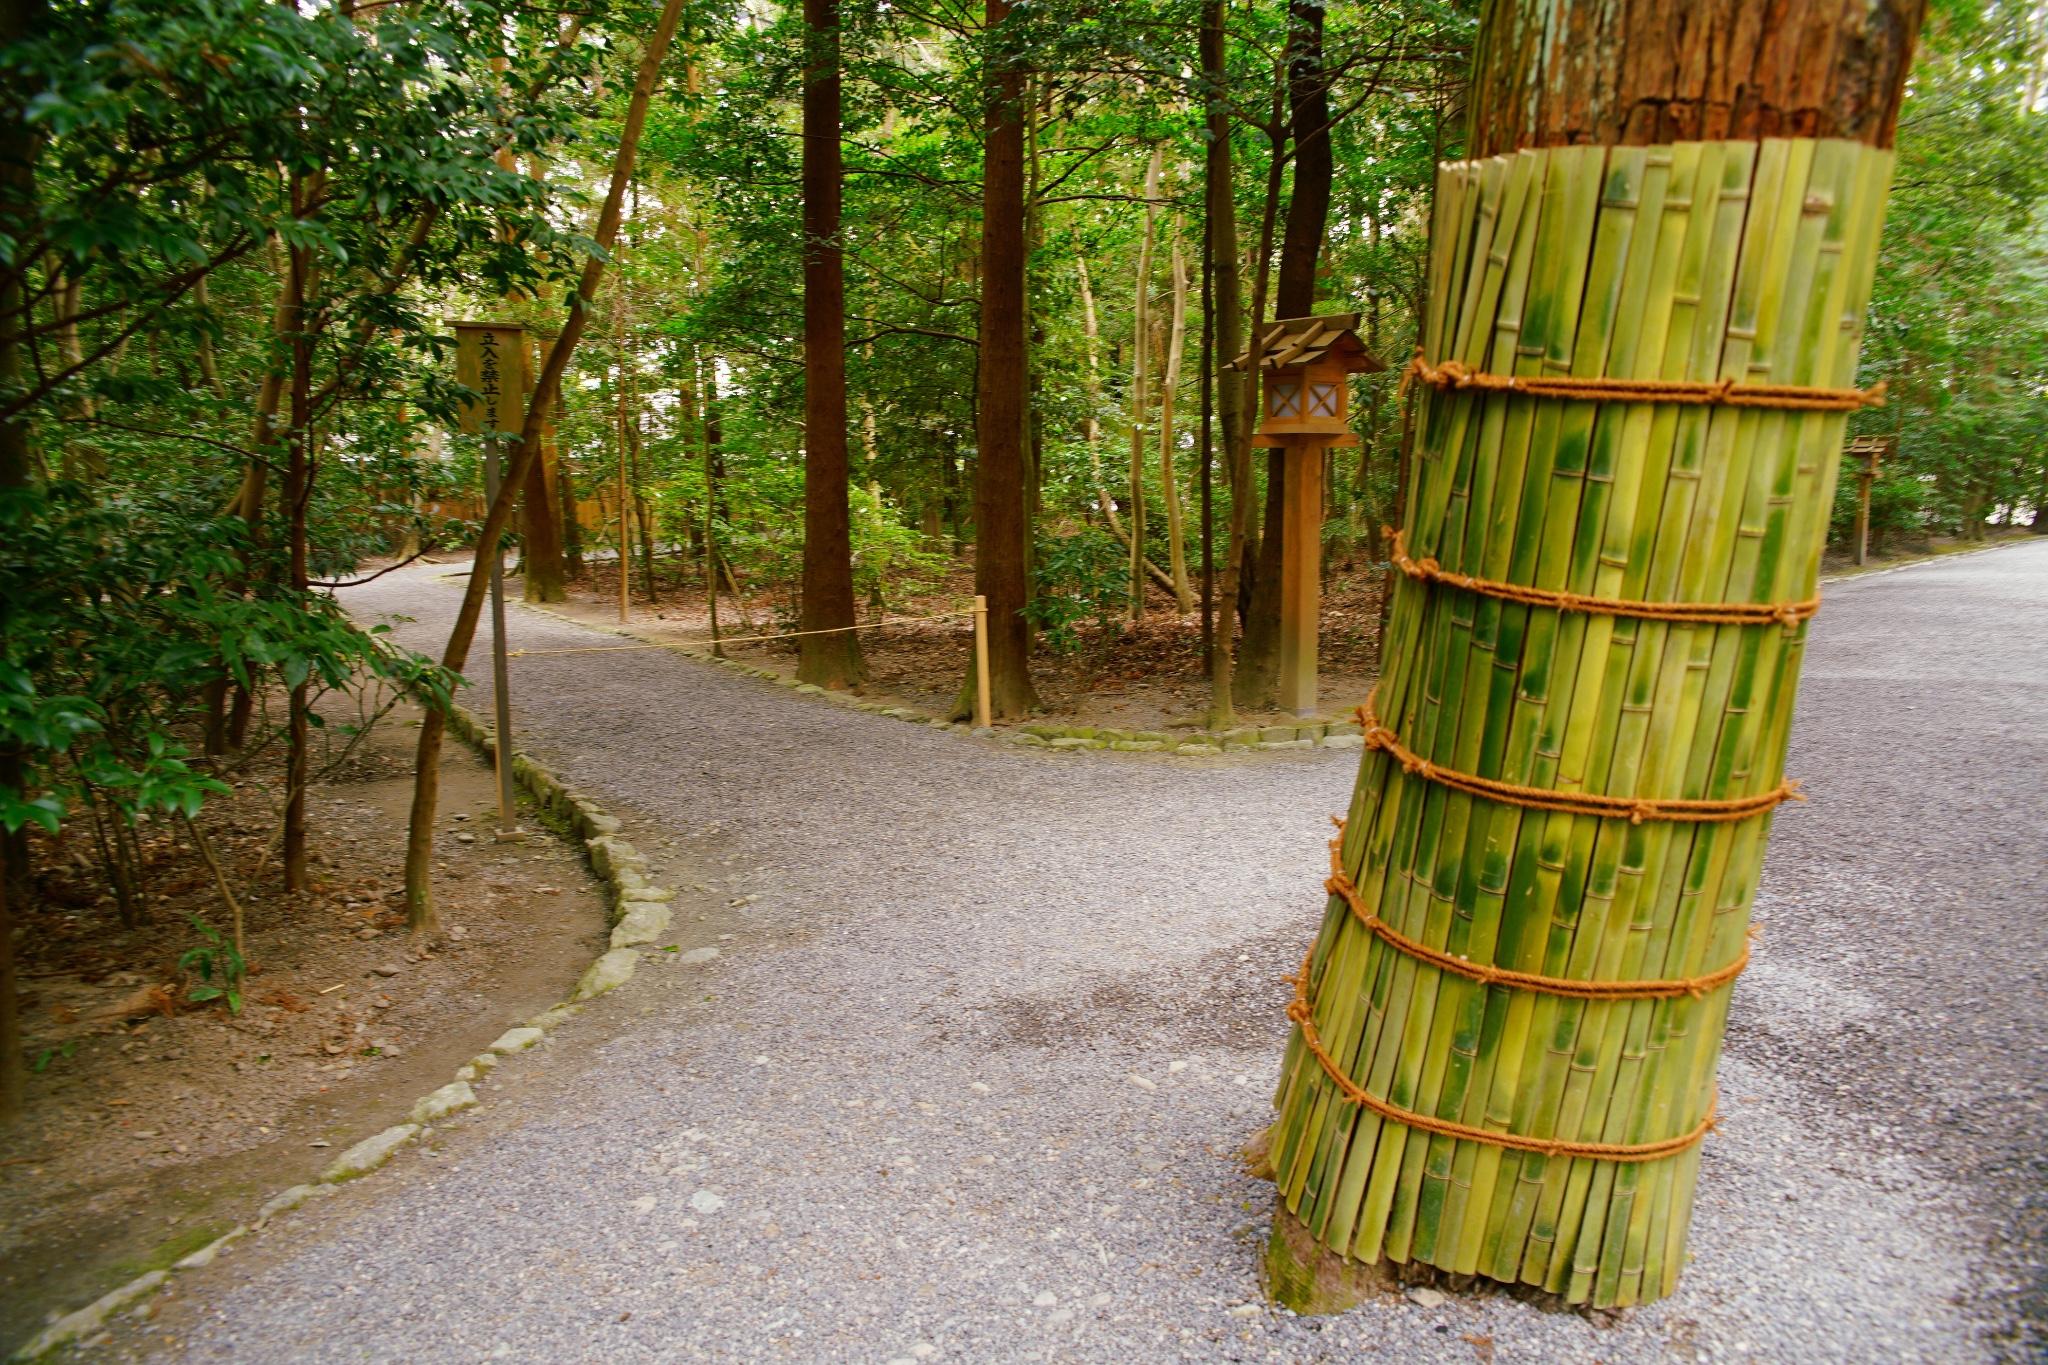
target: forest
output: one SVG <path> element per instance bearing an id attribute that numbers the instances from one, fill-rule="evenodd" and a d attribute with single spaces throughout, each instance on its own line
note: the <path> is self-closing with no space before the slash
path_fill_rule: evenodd
<path id="1" fill-rule="evenodd" d="M 335 588 L 434 551 L 507 544 L 528 602 L 588 591 L 800 632 L 799 677 L 835 689 L 870 680 L 856 622 L 951 612 L 986 595 L 996 714 L 1033 714 L 1045 679 L 1081 659 L 1084 682 L 1169 639 L 1197 662 L 1212 727 L 1270 705 L 1278 670 L 1280 452 L 1255 449 L 1242 355 L 1275 319 L 1344 315 L 1383 369 L 1351 378 L 1353 446 L 1324 454 L 1322 571 L 1377 591 L 1404 491 L 1411 409 L 1401 372 L 1418 341 L 1437 165 L 1460 157 L 1475 12 L 1465 3 L 922 2 L 677 0 L 541 9 L 501 0 L 267 4 L 251 0 L 57 1 L 0 8 L 0 906 L 1 1073 L 11 1105 L 21 1094 L 11 955 L 58 872 L 112 898 L 125 925 L 147 918 L 150 849 L 181 836 L 252 752 L 282 755 L 262 857 L 303 888 L 314 756 L 349 740 L 332 698 L 370 696 L 354 727 L 403 690 L 445 704 L 475 655 L 480 586 L 440 658 L 404 651 L 342 610 Z M 1936 5 L 1899 123 L 1898 165 L 1859 384 L 1887 391 L 1851 431 L 1895 440 L 1871 487 L 1870 543 L 1896 552 L 2047 528 L 2048 452 L 2039 416 L 2048 374 L 2044 27 L 2034 6 Z M 453 319 L 523 326 L 531 402 L 505 435 L 506 493 L 486 500 L 483 436 L 460 430 Z M 1850 541 L 1859 486 L 1843 477 L 1830 535 Z"/>

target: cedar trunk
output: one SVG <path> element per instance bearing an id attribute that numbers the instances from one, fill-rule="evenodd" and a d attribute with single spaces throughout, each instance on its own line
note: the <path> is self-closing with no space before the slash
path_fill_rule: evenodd
<path id="1" fill-rule="evenodd" d="M 986 597 L 991 716 L 1022 716 L 1040 705 L 1029 675 L 1027 624 L 1025 618 L 1028 525 L 1025 506 L 1026 423 L 1028 395 L 1026 312 L 1024 74 L 1011 57 L 997 56 L 985 118 L 982 242 L 982 297 L 977 374 L 977 457 L 974 496 L 976 527 L 976 591 Z M 1009 0 L 986 0 L 985 23 L 990 30 L 998 29 L 1010 12 Z M 975 683 L 971 665 L 953 714 L 971 715 Z"/>
<path id="2" fill-rule="evenodd" d="M 1331 1312 L 1392 1279 L 1383 1261 L 1518 1283 L 1604 1310 L 1664 1297 L 1678 1285 L 1726 1023 L 1772 815 L 1706 820 L 1550 809 L 1444 786 L 1427 767 L 1609 802 L 1736 801 L 1780 790 L 1807 623 L 1709 624 L 1570 611 L 1398 576 L 1374 713 L 1425 765 L 1368 752 L 1335 857 L 1358 899 L 1330 898 L 1290 1015 L 1313 1023 L 1331 1060 L 1317 1059 L 1299 1027 L 1290 1040 L 1268 1152 L 1282 1197 L 1267 1265 L 1275 1294 L 1296 1311 Z M 1471 158 L 1439 167 L 1423 355 L 1492 373 L 1840 388 L 1854 381 L 1891 168 L 1888 148 L 1921 15 L 1913 0 L 1786 7 L 1774 0 L 1612 7 L 1579 0 L 1494 0 L 1482 14 L 1471 96 Z M 1552 400 L 1419 389 L 1402 522 L 1409 553 L 1454 573 L 1625 601 L 1790 603 L 1815 593 L 1845 414 Z M 1451 962 L 1551 979 L 1474 980 Z M 1589 988 L 1592 981 L 1660 984 L 1644 991 Z M 1422 947 L 1384 941 L 1361 915 Z M 1332 1071 L 1373 1100 L 1339 1092 Z"/>
<path id="3" fill-rule="evenodd" d="M 855 687 L 867 677 L 857 634 L 850 543 L 843 247 L 840 237 L 842 196 L 840 38 L 838 0 L 805 0 L 804 12 L 809 53 L 804 83 L 802 145 L 805 330 L 805 534 L 800 625 L 802 635 L 797 675 L 802 682 L 835 689 Z"/>
<path id="4" fill-rule="evenodd" d="M 306 330 L 306 312 L 311 270 L 310 250 L 294 246 L 289 252 L 289 287 L 293 317 L 291 328 L 290 426 L 287 435 L 287 466 L 281 492 L 288 535 L 288 571 L 291 591 L 302 598 L 309 590 L 307 513 L 312 489 L 311 449 L 311 339 Z M 310 678 L 291 689 L 288 712 L 286 794 L 283 818 L 282 854 L 285 890 L 299 892 L 308 888 L 307 858 L 306 789 L 310 781 L 310 728 L 309 715 Z"/>
<path id="5" fill-rule="evenodd" d="M 1330 119 L 1329 85 L 1322 61 L 1323 8 L 1296 0 L 1290 6 L 1289 103 L 1294 151 L 1292 189 L 1277 275 L 1273 315 L 1277 319 L 1313 314 L 1315 273 L 1326 231 L 1333 181 L 1333 162 L 1328 135 Z M 1286 451 L 1269 451 L 1265 514 L 1235 687 L 1237 701 L 1256 708 L 1273 704 L 1279 679 L 1280 611 L 1284 546 L 1283 523 Z M 1262 334 L 1266 323 L 1260 319 L 1254 335 Z"/>
<path id="6" fill-rule="evenodd" d="M 1756 0 L 1652 0 L 1621 6 L 1582 3 L 1548 6 L 1517 0 L 1489 5 L 1482 17 L 1470 87 L 1468 156 L 1478 159 L 1524 148 L 1579 144 L 1638 146 L 1685 140 L 1778 137 L 1841 138 L 1891 147 L 1925 0 L 1799 0 L 1764 5 Z"/>
<path id="7" fill-rule="evenodd" d="M 1212 280 L 1216 353 L 1228 358 L 1241 354 L 1244 345 L 1238 244 L 1224 46 L 1225 7 L 1217 0 L 1205 7 L 1200 39 L 1202 72 L 1207 92 L 1204 204 L 1206 241 Z M 1211 656 L 1211 697 L 1207 723 L 1212 731 L 1233 728 L 1234 625 L 1250 514 L 1257 495 L 1250 485 L 1249 434 L 1243 419 L 1250 372 L 1215 374 L 1211 364 L 1203 382 L 1218 382 L 1217 408 L 1231 500 L 1228 532 L 1216 597 L 1221 605 Z"/>

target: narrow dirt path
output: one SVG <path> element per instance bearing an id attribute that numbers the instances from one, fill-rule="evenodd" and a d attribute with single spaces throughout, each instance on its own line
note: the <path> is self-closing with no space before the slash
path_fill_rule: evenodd
<path id="1" fill-rule="evenodd" d="M 1691 1266 L 1680 1294 L 1605 1326 L 1495 1298 L 1372 1304 L 1336 1320 L 1300 1320 L 1261 1308 L 1253 1272 L 1273 1192 L 1242 1174 L 1232 1152 L 1264 1122 L 1284 1034 L 1283 986 L 1317 914 L 1326 815 L 1346 804 L 1357 754 L 1321 751 L 1204 759 L 1021 751 L 840 709 L 660 651 L 527 656 L 514 664 L 523 744 L 634 823 L 627 831 L 683 893 L 673 942 L 722 954 L 697 966 L 657 953 L 632 984 L 563 1029 L 553 1050 L 507 1063 L 469 1124 L 186 1281 L 148 1327 L 124 1326 L 112 1349 L 188 1361 L 1088 1361 L 1393 1359 L 1407 1361 L 1969 1361 L 2012 1352 L 2018 1267 L 2039 1253 L 2043 1082 L 2044 705 L 2048 699 L 2048 541 L 1842 584 L 1816 628 L 1792 767 L 1815 799 L 1782 815 L 1761 902 L 1762 963 L 1742 985 L 1723 1092 L 1728 1121 L 1707 1148 Z M 424 568 L 351 593 L 353 610 L 417 617 L 403 635 L 423 647 L 439 638 L 456 594 Z M 610 639 L 533 613 L 514 612 L 517 647 L 564 650 Z"/>

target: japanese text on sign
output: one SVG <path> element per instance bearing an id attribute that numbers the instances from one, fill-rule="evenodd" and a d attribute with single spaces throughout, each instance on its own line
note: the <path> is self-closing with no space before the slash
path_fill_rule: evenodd
<path id="1" fill-rule="evenodd" d="M 458 414 L 460 431 L 473 434 L 492 434 L 518 431 L 523 423 L 527 381 L 520 326 L 455 322 L 457 350 L 456 379 L 477 395 L 463 403 Z"/>

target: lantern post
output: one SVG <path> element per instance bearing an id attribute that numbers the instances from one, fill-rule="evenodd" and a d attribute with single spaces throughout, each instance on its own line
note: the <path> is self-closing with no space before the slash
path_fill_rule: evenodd
<path id="1" fill-rule="evenodd" d="M 1350 374 L 1384 371 L 1385 365 L 1367 351 L 1356 335 L 1358 313 L 1278 320 L 1266 329 L 1258 347 L 1263 419 L 1252 440 L 1253 447 L 1284 449 L 1286 468 L 1283 497 L 1279 706 L 1301 718 L 1317 713 L 1320 576 L 1324 450 L 1358 446 L 1359 438 L 1349 429 Z M 1241 372 L 1253 363 L 1249 350 L 1226 366 Z"/>

